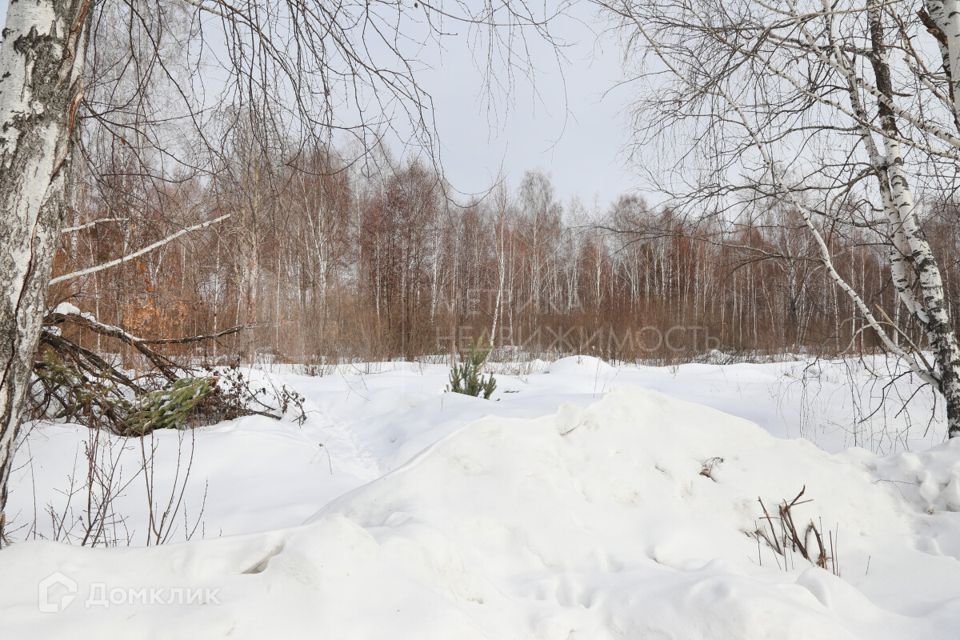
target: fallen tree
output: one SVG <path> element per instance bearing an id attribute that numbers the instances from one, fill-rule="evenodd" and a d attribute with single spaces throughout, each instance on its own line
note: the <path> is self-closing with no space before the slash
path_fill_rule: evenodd
<path id="1" fill-rule="evenodd" d="M 237 365 L 222 367 L 177 361 L 159 351 L 157 347 L 211 341 L 239 333 L 245 327 L 237 326 L 213 334 L 178 338 L 144 339 L 116 326 L 106 324 L 70 305 L 61 305 L 45 316 L 28 397 L 28 416 L 32 419 L 68 420 L 123 436 L 142 436 L 156 429 L 197 427 L 248 415 L 259 415 L 279 419 L 289 412 L 297 422 L 304 420 L 303 397 L 287 387 L 253 383 Z M 98 354 L 67 335 L 68 328 L 81 328 L 134 349 L 143 364 L 125 368 L 120 358 Z"/>

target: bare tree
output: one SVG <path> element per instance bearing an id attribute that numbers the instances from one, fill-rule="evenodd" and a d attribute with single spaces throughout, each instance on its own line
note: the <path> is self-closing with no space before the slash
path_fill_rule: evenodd
<path id="1" fill-rule="evenodd" d="M 524 59 L 511 53 L 527 36 L 550 38 L 546 27 L 552 16 L 524 1 L 471 3 L 464 0 L 406 3 L 395 0 L 316 2 L 305 0 L 263 0 L 238 4 L 225 0 L 171 0 L 118 2 L 82 0 L 35 0 L 10 3 L 0 51 L 0 310 L 0 533 L 14 442 L 41 325 L 53 254 L 66 218 L 70 161 L 78 138 L 86 160 L 97 163 L 90 149 L 99 144 L 111 154 L 131 149 L 136 161 L 127 171 L 150 186 L 196 171 L 216 171 L 216 139 L 235 124 L 235 113 L 259 122 L 251 130 L 279 130 L 291 139 L 322 144 L 340 136 L 359 141 L 363 152 L 391 133 L 423 147 L 432 158 L 437 158 L 430 96 L 418 82 L 416 57 L 421 48 L 460 28 L 480 33 L 491 54 L 510 69 Z M 79 133 L 78 122 L 94 133 Z"/>
<path id="2" fill-rule="evenodd" d="M 717 211 L 728 221 L 747 215 L 755 219 L 774 205 L 794 210 L 816 244 L 816 256 L 835 287 L 852 301 L 859 315 L 887 349 L 902 358 L 923 381 L 934 386 L 945 399 L 950 437 L 960 436 L 960 350 L 948 305 L 940 264 L 922 230 L 929 204 L 949 200 L 957 186 L 956 170 L 960 152 L 960 92 L 952 71 L 960 66 L 960 4 L 954 0 L 926 2 L 791 0 L 781 3 L 716 0 L 625 0 L 598 3 L 615 16 L 633 54 L 648 56 L 632 80 L 642 81 L 646 96 L 639 101 L 635 123 L 641 150 L 658 141 L 688 140 L 679 153 L 660 147 L 671 161 L 663 175 L 679 179 L 681 186 L 666 185 L 684 204 L 696 203 L 700 210 Z M 884 313 L 869 306 L 855 280 L 841 273 L 830 237 L 859 232 L 886 252 L 890 281 L 906 313 L 895 323 Z M 923 344 L 898 339 L 910 325 L 921 328 Z"/>

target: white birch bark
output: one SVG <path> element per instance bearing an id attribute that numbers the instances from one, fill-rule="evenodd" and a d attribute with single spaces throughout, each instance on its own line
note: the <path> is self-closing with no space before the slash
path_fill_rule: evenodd
<path id="1" fill-rule="evenodd" d="M 0 455 L 0 542 L 2 537 L 8 478 L 26 389 L 39 336 L 52 261 L 65 219 L 65 182 L 72 145 L 72 130 L 80 93 L 80 74 L 85 53 L 89 0 L 15 0 L 9 4 L 0 55 Z"/>
<path id="2" fill-rule="evenodd" d="M 901 272 L 905 263 L 912 271 L 912 282 L 898 282 L 898 274 L 893 275 L 895 287 L 902 300 L 924 329 L 936 361 L 938 388 L 945 398 L 949 437 L 960 437 L 960 349 L 948 309 L 941 271 L 929 243 L 924 238 L 915 200 L 911 188 L 892 107 L 881 100 L 879 107 L 885 154 L 884 171 L 880 172 L 881 192 L 890 194 L 885 200 L 891 238 L 896 251 Z M 949 80 L 955 120 L 960 114 L 959 94 L 950 72 L 960 68 L 960 4 L 955 0 L 947 0 L 939 7 L 933 6 L 938 24 L 945 35 L 944 69 Z M 882 23 L 883 16 L 880 4 L 875 1 L 868 4 L 873 52 L 873 64 L 878 91 L 892 104 L 894 96 Z"/>

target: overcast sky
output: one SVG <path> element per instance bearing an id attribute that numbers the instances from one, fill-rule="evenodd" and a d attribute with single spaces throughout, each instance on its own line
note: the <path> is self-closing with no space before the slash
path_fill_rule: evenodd
<path id="1" fill-rule="evenodd" d="M 562 48 L 564 59 L 558 64 L 550 47 L 534 47 L 531 54 L 536 67 L 533 86 L 519 75 L 507 101 L 500 93 L 490 112 L 483 91 L 483 65 L 475 60 L 465 33 L 445 37 L 443 52 L 434 48 L 424 53 L 421 61 L 426 68 L 419 79 L 433 97 L 442 155 L 447 176 L 457 190 L 468 193 L 487 190 L 499 174 L 515 189 L 526 169 L 541 169 L 552 177 L 558 196 L 566 204 L 572 196 L 579 196 L 589 210 L 595 203 L 603 209 L 621 193 L 635 191 L 640 182 L 624 158 L 624 146 L 629 140 L 626 116 L 633 88 L 611 91 L 621 76 L 621 55 L 615 38 L 601 35 L 605 26 L 593 9 L 582 8 L 573 16 L 564 18 L 554 26 L 553 32 L 567 45 Z M 5 20 L 7 0 L 0 0 L 0 21 Z"/>
<path id="2" fill-rule="evenodd" d="M 565 201 L 577 194 L 590 209 L 595 200 L 604 208 L 622 192 L 634 190 L 640 182 L 625 160 L 624 146 L 629 140 L 626 114 L 630 101 L 632 88 L 614 89 L 621 76 L 621 54 L 615 38 L 602 34 L 604 26 L 592 8 L 556 24 L 554 32 L 569 45 L 563 48 L 565 58 L 559 67 L 548 47 L 534 48 L 536 93 L 526 80 L 519 77 L 509 104 L 499 103 L 500 122 L 489 122 L 484 106 L 481 72 L 465 47 L 449 45 L 443 57 L 424 78 L 424 83 L 433 94 L 444 162 L 449 179 L 461 190 L 483 190 L 502 168 L 512 186 L 517 185 L 525 169 L 542 169 L 552 176 L 558 195 Z"/>

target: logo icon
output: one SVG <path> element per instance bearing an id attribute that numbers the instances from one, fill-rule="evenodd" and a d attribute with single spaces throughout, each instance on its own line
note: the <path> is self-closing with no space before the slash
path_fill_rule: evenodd
<path id="1" fill-rule="evenodd" d="M 44 613 L 54 613 L 62 611 L 68 607 L 76 597 L 78 586 L 77 582 L 61 572 L 55 572 L 42 580 L 38 586 L 38 606 L 40 611 Z"/>

